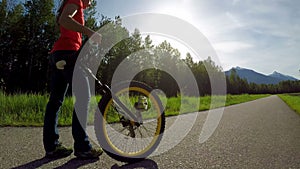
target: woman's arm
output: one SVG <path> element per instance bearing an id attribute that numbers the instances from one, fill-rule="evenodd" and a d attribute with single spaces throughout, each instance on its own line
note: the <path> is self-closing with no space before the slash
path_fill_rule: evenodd
<path id="1" fill-rule="evenodd" d="M 60 16 L 58 20 L 58 23 L 65 28 L 70 30 L 82 33 L 88 36 L 89 37 L 91 37 L 95 32 L 87 27 L 79 23 L 75 20 L 74 21 L 73 17 L 76 13 L 79 7 L 75 4 L 66 4 L 66 5 Z"/>

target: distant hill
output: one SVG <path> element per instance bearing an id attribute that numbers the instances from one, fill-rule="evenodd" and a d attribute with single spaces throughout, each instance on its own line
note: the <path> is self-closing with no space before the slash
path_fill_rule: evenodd
<path id="1" fill-rule="evenodd" d="M 277 84 L 282 81 L 290 80 L 294 81 L 299 79 L 297 79 L 295 78 L 290 76 L 279 73 L 275 71 L 271 74 L 269 75 L 265 75 L 254 71 L 254 70 L 238 67 L 236 67 L 224 72 L 228 76 L 230 76 L 232 70 L 235 69 L 238 76 L 243 79 L 245 78 L 250 84 L 250 82 L 258 84 Z"/>

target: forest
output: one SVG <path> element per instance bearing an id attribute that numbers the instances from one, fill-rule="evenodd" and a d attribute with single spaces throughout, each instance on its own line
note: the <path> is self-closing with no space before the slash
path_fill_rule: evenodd
<path id="1" fill-rule="evenodd" d="M 157 45 L 153 43 L 150 36 L 143 37 L 137 27 L 132 34 L 122 25 L 122 21 L 120 17 L 110 18 L 99 14 L 96 10 L 96 5 L 97 1 L 93 1 L 92 7 L 85 11 L 85 21 L 86 25 L 94 30 L 98 30 L 104 27 L 108 35 L 114 35 L 116 39 L 123 37 L 128 37 L 115 45 L 106 53 L 99 66 L 97 77 L 106 84 L 110 84 L 115 70 L 122 61 L 130 55 L 140 51 L 144 51 L 143 55 L 136 57 L 132 61 L 136 67 L 140 67 L 151 64 L 153 68 L 144 70 L 135 76 L 135 80 L 142 81 L 150 85 L 154 88 L 161 89 L 168 96 L 176 96 L 180 94 L 180 90 L 175 80 L 170 74 L 154 67 L 163 67 L 163 70 L 170 70 L 184 81 L 184 77 L 188 71 L 192 72 L 197 83 L 200 95 L 211 95 L 211 78 L 222 80 L 226 80 L 227 94 L 264 94 L 291 93 L 300 91 L 300 81 L 285 81 L 275 85 L 271 85 L 248 83 L 246 79 L 242 79 L 233 72 L 229 77 L 225 77 L 222 67 L 216 65 L 211 56 L 201 56 L 206 60 L 194 61 L 190 53 L 182 54 L 168 42 L 164 41 Z M 52 47 L 59 34 L 55 20 L 56 10 L 60 0 L 30 0 L 23 3 L 16 0 L 2 0 L 0 3 L 0 66 L 0 90 L 7 93 L 47 93 L 49 88 L 50 74 L 47 58 Z M 184 93 L 192 96 L 195 94 L 191 91 Z M 169 55 L 161 55 L 161 52 L 165 52 Z M 182 65 L 188 65 L 188 70 Z M 102 39 L 105 40 L 105 31 Z"/>

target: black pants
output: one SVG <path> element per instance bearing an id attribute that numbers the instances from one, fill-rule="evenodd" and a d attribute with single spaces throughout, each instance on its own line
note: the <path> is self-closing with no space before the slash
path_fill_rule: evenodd
<path id="1" fill-rule="evenodd" d="M 91 145 L 85 130 L 86 126 L 87 119 L 88 109 L 90 98 L 90 90 L 89 81 L 87 77 L 84 72 L 78 69 L 74 71 L 74 64 L 75 66 L 77 51 L 56 51 L 50 55 L 50 65 L 52 73 L 51 78 L 51 91 L 49 101 L 47 105 L 45 114 L 44 121 L 43 137 L 44 147 L 47 152 L 54 150 L 56 145 L 59 143 L 59 134 L 57 126 L 58 124 L 58 114 L 60 110 L 62 104 L 67 91 L 69 87 L 73 87 L 73 91 L 81 91 L 79 92 L 74 92 L 75 97 L 76 101 L 73 113 L 72 124 L 72 133 L 74 140 L 74 147 L 75 151 L 87 151 L 91 149 Z M 56 69 L 56 63 L 61 60 L 65 60 L 66 62 L 64 69 Z M 76 84 L 73 85 L 71 84 L 76 81 Z M 75 80 L 72 81 L 73 76 Z"/>

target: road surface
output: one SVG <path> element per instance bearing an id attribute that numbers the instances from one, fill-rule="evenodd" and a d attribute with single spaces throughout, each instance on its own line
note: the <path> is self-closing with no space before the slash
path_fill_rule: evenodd
<path id="1" fill-rule="evenodd" d="M 140 168 L 153 169 L 160 168 L 164 169 L 201 168 L 266 168 L 274 169 L 278 168 L 289 168 L 300 169 L 300 116 L 293 111 L 281 100 L 276 95 L 265 98 L 237 105 L 226 107 L 222 118 L 217 128 L 211 137 L 205 143 L 199 144 L 199 136 L 208 112 L 199 112 L 196 121 L 191 130 L 178 145 L 160 155 L 148 158 L 147 160 L 134 164 L 127 164 L 116 161 L 104 154 L 97 160 L 78 160 L 72 155 L 69 157 L 53 161 L 43 158 L 44 152 L 42 142 L 42 128 L 24 128 L 6 127 L 0 128 L 1 139 L 0 140 L 0 169 L 13 168 L 82 168 L 127 169 Z M 66 145 L 72 146 L 71 129 L 68 127 L 60 128 L 61 141 Z M 172 125 L 175 117 L 167 119 L 168 125 Z"/>

